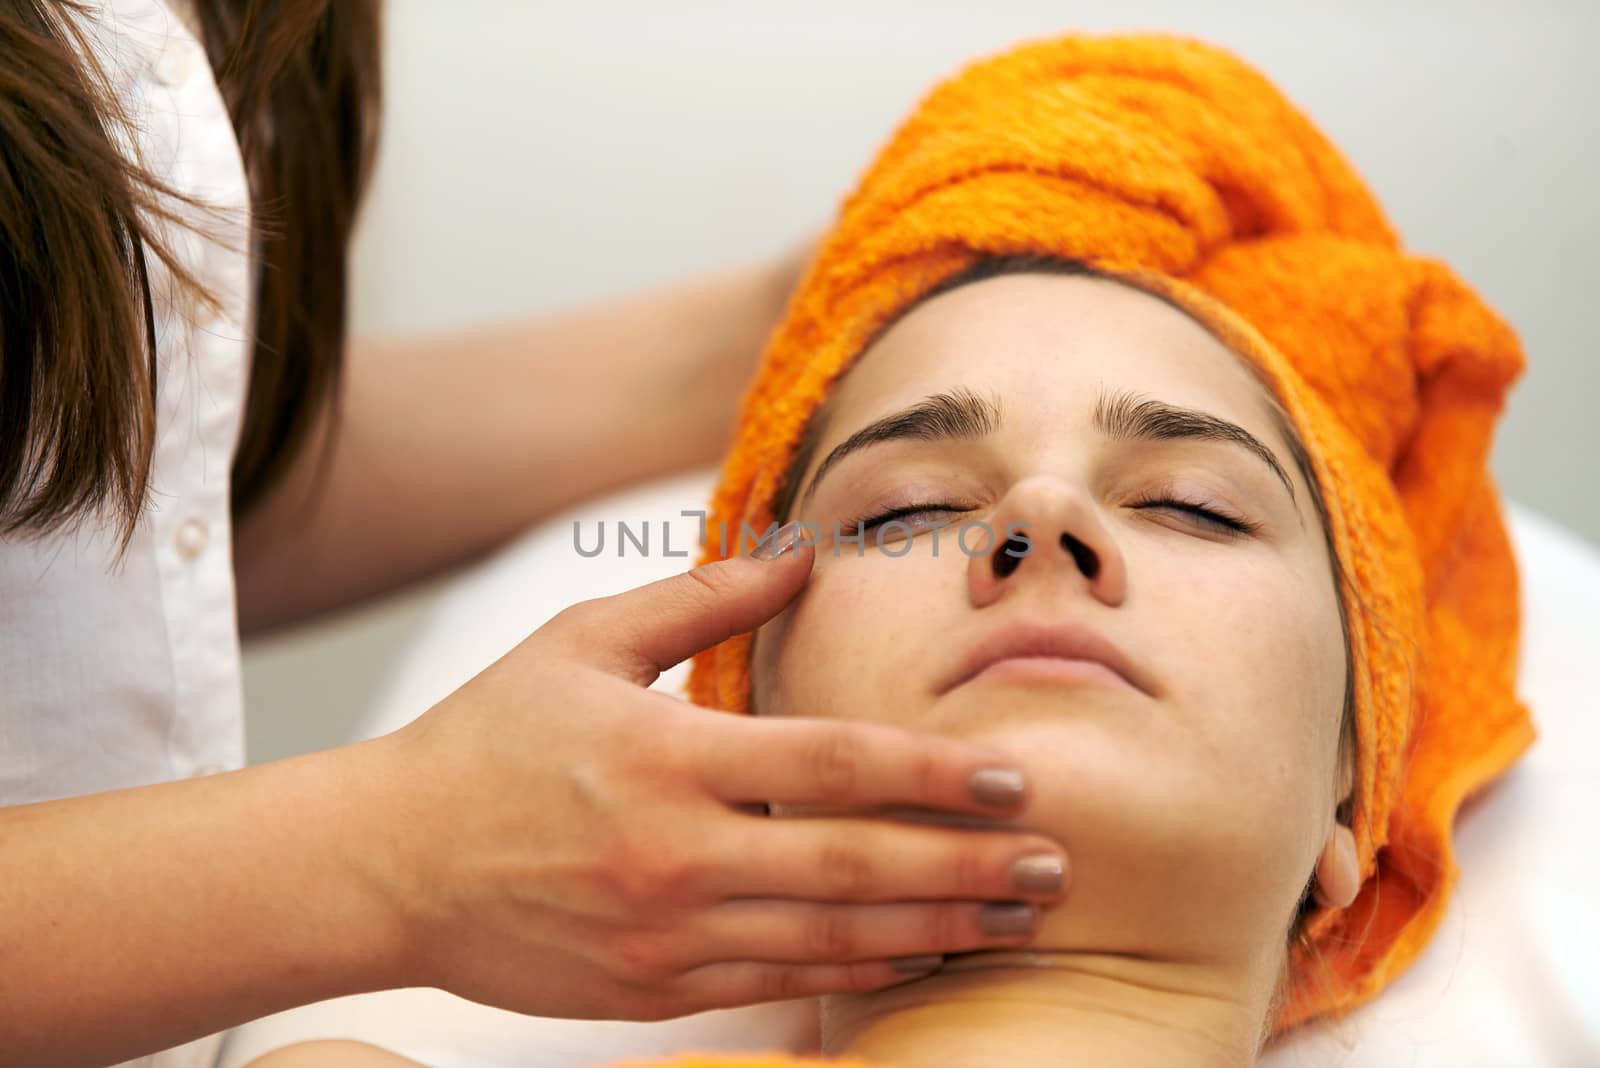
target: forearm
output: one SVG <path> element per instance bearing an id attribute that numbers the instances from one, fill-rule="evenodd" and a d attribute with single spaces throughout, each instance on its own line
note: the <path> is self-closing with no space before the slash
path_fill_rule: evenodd
<path id="1" fill-rule="evenodd" d="M 766 267 L 734 270 L 515 324 L 401 341 L 356 343 L 349 353 L 343 414 L 320 493 L 312 494 L 318 448 L 305 449 L 284 487 L 238 526 L 235 552 L 241 623 L 247 631 L 290 622 L 396 588 L 468 560 L 563 507 L 613 488 L 711 461 L 724 449 L 739 397 L 787 289 L 788 272 Z"/>
<path id="2" fill-rule="evenodd" d="M 384 836 L 374 829 L 380 787 L 367 754 L 352 747 L 199 779 L 0 810 L 0 1048 L 4 1062 L 44 1066 L 108 1064 L 171 1046 L 301 1003 L 405 983 L 403 910 L 387 877 Z"/>

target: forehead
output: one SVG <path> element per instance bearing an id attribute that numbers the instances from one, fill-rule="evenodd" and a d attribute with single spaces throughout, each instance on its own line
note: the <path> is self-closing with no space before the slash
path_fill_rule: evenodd
<path id="1" fill-rule="evenodd" d="M 962 386 L 997 397 L 1008 424 L 1047 426 L 1066 421 L 1086 425 L 1098 390 L 1128 388 L 1171 403 L 1198 408 L 1232 420 L 1276 446 L 1282 444 L 1265 390 L 1239 357 L 1193 319 L 1161 299 L 1119 282 L 1098 278 L 1034 273 L 1001 276 L 965 285 L 924 302 L 895 323 L 859 359 L 833 393 L 821 442 L 825 449 L 872 420 L 915 403 L 936 390 Z"/>

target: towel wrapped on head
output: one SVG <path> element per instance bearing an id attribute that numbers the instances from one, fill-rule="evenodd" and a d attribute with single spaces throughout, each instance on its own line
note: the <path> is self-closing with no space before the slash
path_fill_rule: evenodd
<path id="1" fill-rule="evenodd" d="M 1252 364 L 1304 441 L 1323 493 L 1333 545 L 1345 571 L 1359 761 L 1352 816 L 1363 886 L 1349 907 L 1315 909 L 1290 960 L 1290 989 L 1274 1031 L 1369 1000 L 1417 956 L 1438 924 L 1456 875 L 1450 825 L 1464 799 L 1503 772 L 1534 739 L 1529 713 L 1514 695 L 1519 630 L 1517 577 L 1501 502 L 1488 468 L 1493 429 L 1524 360 L 1513 331 L 1443 264 L 1405 252 L 1373 196 L 1328 140 L 1259 73 L 1216 47 L 1166 36 L 1069 37 L 1028 45 L 974 65 L 934 90 L 892 137 L 849 198 L 772 339 L 745 403 L 712 503 L 711 529 L 767 528 L 778 489 L 808 422 L 834 383 L 880 329 L 939 282 L 988 257 L 1029 254 L 1078 260 L 1177 302 Z M 747 710 L 749 635 L 738 636 L 695 658 L 689 689 L 695 702 L 740 713 Z M 709 538 L 706 561 L 723 551 Z"/>

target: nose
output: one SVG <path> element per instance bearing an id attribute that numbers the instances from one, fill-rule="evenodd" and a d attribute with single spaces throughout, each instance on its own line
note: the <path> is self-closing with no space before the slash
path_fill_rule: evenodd
<path id="1" fill-rule="evenodd" d="M 1062 479 L 1040 475 L 1017 481 L 999 504 L 991 524 L 993 539 L 984 552 L 971 554 L 968 564 L 969 593 L 975 607 L 985 607 L 1025 586 L 1050 583 L 1078 587 L 1109 606 L 1120 605 L 1126 596 L 1126 563 L 1119 549 L 1086 493 Z"/>

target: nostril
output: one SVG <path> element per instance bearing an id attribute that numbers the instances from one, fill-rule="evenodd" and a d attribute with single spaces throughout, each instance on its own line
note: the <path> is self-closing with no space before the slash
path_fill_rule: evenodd
<path id="1" fill-rule="evenodd" d="M 1091 548 L 1071 535 L 1064 533 L 1061 537 L 1061 543 L 1064 548 L 1071 553 L 1079 569 L 1091 580 L 1097 577 L 1100 568 L 1100 564 L 1097 556 Z"/>
<path id="2" fill-rule="evenodd" d="M 1017 569 L 1021 560 L 1029 551 L 1031 543 L 1023 539 L 1012 537 L 1006 540 L 995 553 L 992 559 L 993 570 L 996 578 L 1005 579 Z"/>

